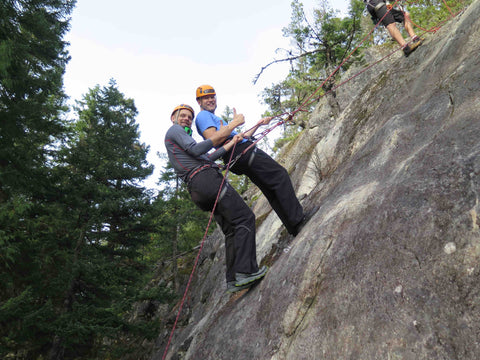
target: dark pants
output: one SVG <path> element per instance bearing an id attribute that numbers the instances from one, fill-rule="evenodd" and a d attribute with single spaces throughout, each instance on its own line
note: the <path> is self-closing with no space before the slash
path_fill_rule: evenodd
<path id="1" fill-rule="evenodd" d="M 235 272 L 248 273 L 253 273 L 259 271 L 256 259 L 255 224 L 255 215 L 239 195 L 227 181 L 225 180 L 221 194 L 214 213 L 215 218 L 225 236 L 226 256 L 226 282 L 235 281 Z M 211 211 L 214 205 L 220 187 L 223 179 L 222 175 L 217 169 L 209 168 L 195 175 L 188 183 L 188 188 L 192 199 L 199 208 L 205 211 Z"/>
<path id="2" fill-rule="evenodd" d="M 296 234 L 295 228 L 301 221 L 303 217 L 303 209 L 296 196 L 291 180 L 287 171 L 266 153 L 260 149 L 254 146 L 245 154 L 241 156 L 235 164 L 231 167 L 231 171 L 239 175 L 246 175 L 262 192 L 266 197 L 273 209 L 277 214 L 289 233 Z M 233 159 L 252 143 L 250 141 L 236 145 Z M 228 152 L 223 159 L 227 163 L 232 152 Z"/>
<path id="3" fill-rule="evenodd" d="M 385 5 L 381 7 L 377 7 L 377 5 L 385 2 L 382 0 L 368 0 L 366 4 L 367 9 L 371 16 L 372 22 L 376 25 L 383 17 L 382 23 L 385 27 L 394 22 L 403 23 L 404 21 L 404 15 L 402 11 L 395 9 L 393 9 L 385 16 L 388 10 Z"/>

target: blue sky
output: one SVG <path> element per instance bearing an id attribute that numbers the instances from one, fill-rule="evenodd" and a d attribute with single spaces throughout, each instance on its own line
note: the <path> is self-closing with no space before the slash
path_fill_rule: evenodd
<path id="1" fill-rule="evenodd" d="M 261 103 L 259 95 L 264 88 L 282 80 L 288 72 L 288 65 L 275 65 L 266 70 L 255 86 L 251 81 L 261 68 L 275 58 L 281 58 L 281 54 L 274 53 L 279 48 L 288 48 L 290 42 L 282 36 L 282 28 L 289 25 L 291 14 L 291 0 L 248 0 L 240 1 L 210 0 L 206 2 L 194 1 L 179 1 L 138 0 L 134 2 L 122 0 L 78 0 L 72 15 L 71 29 L 65 39 L 70 42 L 69 51 L 72 58 L 68 65 L 64 80 L 66 93 L 74 100 L 78 100 L 91 88 L 98 84 L 103 87 L 112 78 L 116 80 L 119 88 L 127 97 L 134 99 L 139 113 L 137 119 L 141 134 L 141 141 L 150 146 L 149 161 L 155 165 L 155 173 L 146 185 L 153 188 L 163 165 L 157 157 L 157 152 L 165 152 L 163 142 L 166 129 L 170 126 L 169 116 L 174 107 L 180 103 L 188 103 L 198 110 L 195 98 L 195 87 L 208 83 L 216 88 L 218 103 L 217 114 L 221 114 L 226 106 L 233 107 L 245 115 L 247 126 L 254 124 L 266 109 Z M 304 7 L 307 17 L 318 4 L 318 0 L 303 0 Z M 331 7 L 346 11 L 349 1 L 330 0 Z"/>

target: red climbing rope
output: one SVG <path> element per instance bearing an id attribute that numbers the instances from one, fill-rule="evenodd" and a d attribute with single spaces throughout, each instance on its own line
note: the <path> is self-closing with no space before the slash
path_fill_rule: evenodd
<path id="1" fill-rule="evenodd" d="M 453 16 L 453 12 L 446 2 L 445 0 L 442 0 L 448 11 L 449 11 L 452 19 Z"/>
<path id="2" fill-rule="evenodd" d="M 215 202 L 211 211 L 210 217 L 198 252 L 190 275 L 187 284 L 182 300 L 181 300 L 178 312 L 172 329 L 163 355 L 161 360 L 165 359 L 177 324 L 187 296 L 188 291 L 192 281 L 194 273 L 198 264 L 199 258 L 205 242 L 208 232 L 210 226 L 213 219 L 214 213 L 224 184 L 228 176 L 229 166 L 227 166 L 226 171 L 219 188 Z M 233 155 L 236 145 L 235 143 L 232 148 L 232 153 L 230 159 Z M 173 260 L 176 261 L 176 259 Z"/>

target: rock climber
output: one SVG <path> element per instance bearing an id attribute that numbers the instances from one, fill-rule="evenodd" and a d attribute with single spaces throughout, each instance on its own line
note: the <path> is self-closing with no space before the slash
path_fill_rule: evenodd
<path id="1" fill-rule="evenodd" d="M 208 139 L 198 143 L 192 138 L 191 126 L 194 116 L 194 111 L 192 107 L 184 103 L 174 108 L 170 117 L 173 124 L 166 133 L 165 144 L 169 159 L 177 175 L 186 183 L 193 202 L 201 209 L 205 211 L 212 211 L 221 185 L 222 187 L 214 213 L 215 218 L 225 236 L 227 292 L 232 293 L 249 287 L 264 277 L 268 269 L 265 265 L 259 269 L 256 258 L 256 252 L 255 215 L 241 197 L 226 180 L 222 186 L 223 176 L 215 160 L 229 151 L 232 146 L 243 139 L 243 134 L 236 134 L 229 143 L 222 146 L 223 140 L 237 127 L 244 123 L 244 115 L 234 113 L 233 121 Z M 208 153 L 214 146 L 219 147 L 212 153 Z"/>
<path id="2" fill-rule="evenodd" d="M 372 20 L 375 25 L 382 19 L 382 25 L 385 26 L 390 35 L 403 49 L 405 57 L 408 57 L 424 40 L 415 34 L 409 14 L 402 6 L 400 10 L 392 7 L 390 3 L 383 0 L 364 0 L 367 9 L 371 16 Z M 411 39 L 411 40 L 408 44 L 397 27 L 396 22 L 400 23 L 404 23 L 404 27 Z"/>
<path id="3" fill-rule="evenodd" d="M 295 194 L 291 180 L 287 171 L 266 153 L 254 145 L 234 163 L 230 168 L 233 173 L 240 175 L 246 175 L 254 184 L 258 186 L 269 202 L 273 209 L 277 214 L 289 233 L 296 236 L 308 220 Z M 217 107 L 216 93 L 213 87 L 209 85 L 201 85 L 196 90 L 196 98 L 201 110 L 195 120 L 197 131 L 204 139 L 210 139 L 215 136 L 220 138 L 219 143 L 223 144 L 229 141 L 236 135 L 235 131 L 219 137 L 219 132 L 228 125 L 224 120 L 214 114 Z M 252 141 L 248 139 L 261 125 L 267 125 L 273 117 L 267 117 L 262 119 L 251 129 L 245 133 L 245 138 L 235 146 L 233 157 L 235 158 L 251 145 Z M 222 157 L 225 164 L 230 161 L 232 146 Z"/>

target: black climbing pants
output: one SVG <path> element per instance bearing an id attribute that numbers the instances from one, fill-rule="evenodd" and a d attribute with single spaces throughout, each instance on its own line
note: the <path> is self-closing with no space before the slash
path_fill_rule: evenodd
<path id="1" fill-rule="evenodd" d="M 226 256 L 226 282 L 235 281 L 235 272 L 246 273 L 253 273 L 259 271 L 256 258 L 255 223 L 255 215 L 241 197 L 229 183 L 225 181 L 214 213 L 215 219 L 221 228 L 225 236 Z M 205 211 L 211 211 L 214 205 L 220 187 L 224 176 L 215 168 L 207 168 L 194 176 L 188 183 L 188 189 L 194 203 L 201 209 Z"/>
<path id="2" fill-rule="evenodd" d="M 277 214 L 289 233 L 296 234 L 296 226 L 302 221 L 303 215 L 303 209 L 296 196 L 291 180 L 287 171 L 266 153 L 255 146 L 254 146 L 240 157 L 236 163 L 231 167 L 231 171 L 239 175 L 246 175 L 262 192 L 266 197 L 273 209 Z M 247 141 L 247 142 L 236 145 L 233 158 L 244 151 L 253 142 Z M 223 157 L 225 164 L 230 160 L 231 150 Z"/>

